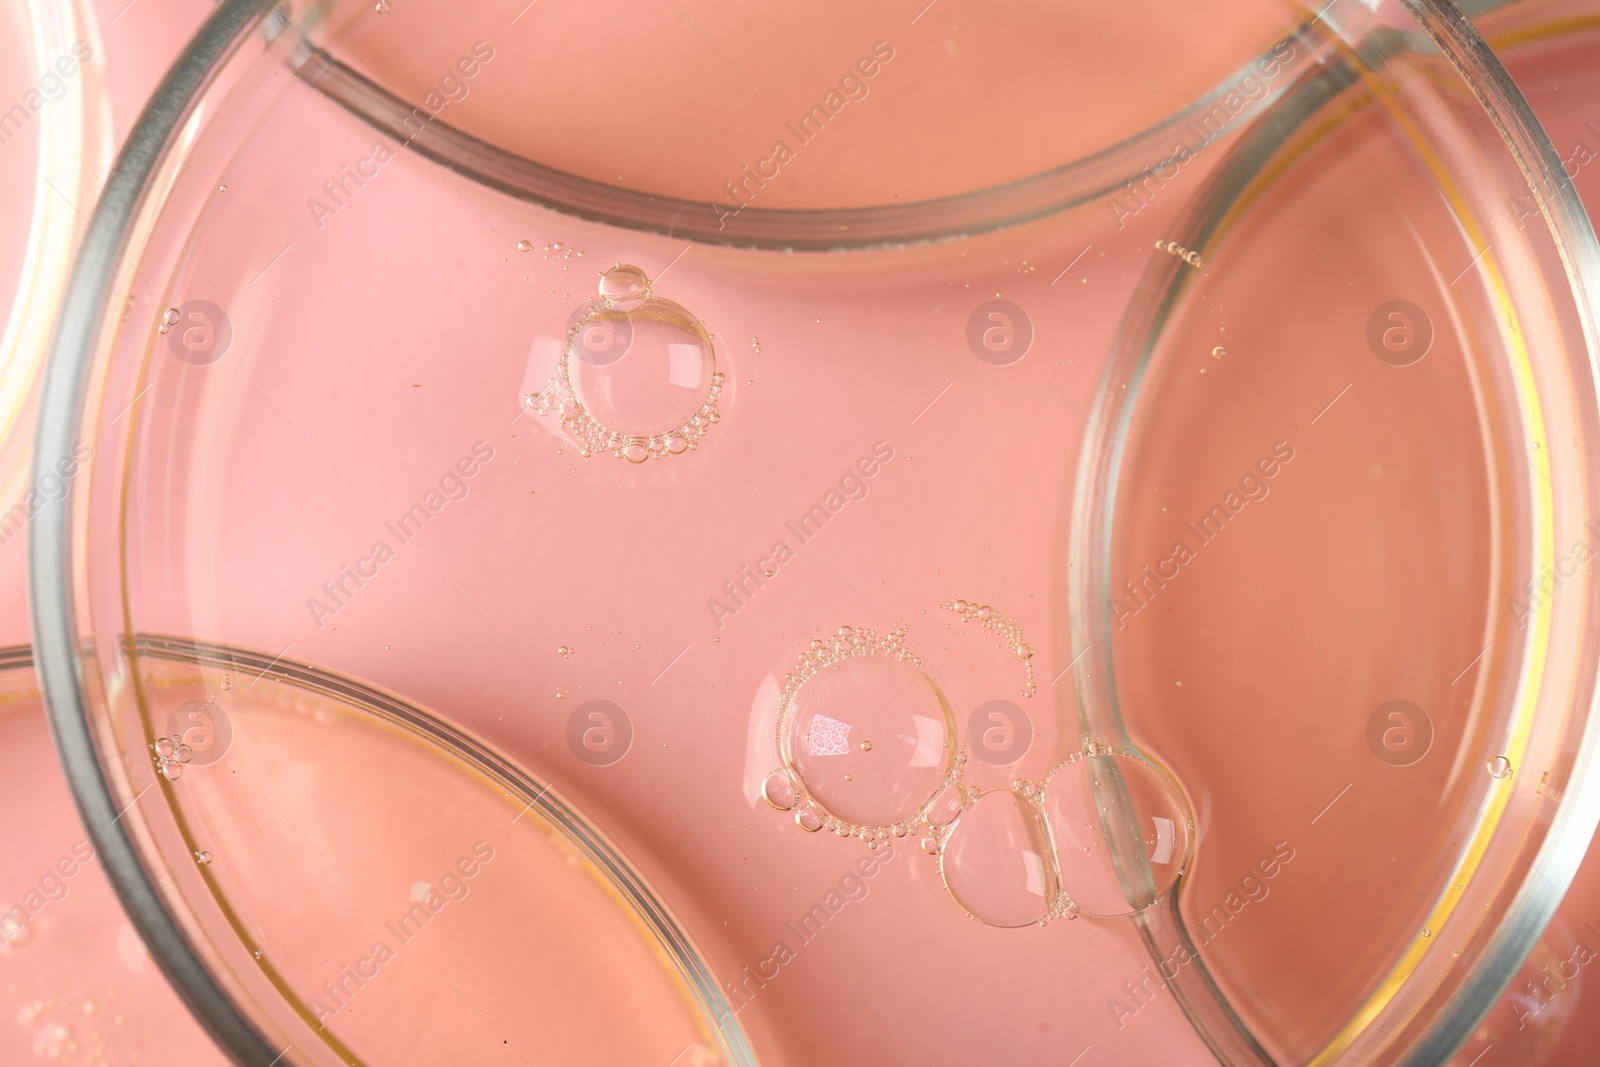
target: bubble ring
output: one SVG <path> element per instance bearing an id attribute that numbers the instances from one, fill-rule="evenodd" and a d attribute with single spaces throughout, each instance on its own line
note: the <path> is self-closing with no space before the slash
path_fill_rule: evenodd
<path id="1" fill-rule="evenodd" d="M 600 296 L 587 305 L 587 313 L 576 319 L 568 329 L 558 370 L 542 391 L 528 396 L 525 402 L 542 416 L 559 415 L 562 427 L 574 437 L 584 458 L 605 451 L 635 464 L 695 449 L 710 427 L 722 420 L 718 406 L 726 376 L 715 368 L 715 345 L 689 310 L 672 301 L 654 295 L 646 279 L 644 287 L 622 299 L 608 297 L 603 275 Z M 638 435 L 620 432 L 595 419 L 579 398 L 571 371 L 582 331 L 594 321 L 617 314 L 665 319 L 691 325 L 706 349 L 712 366 L 710 385 L 699 407 L 677 426 L 658 434 Z M 619 265 L 606 275 L 629 269 L 644 277 L 637 269 Z"/>
<path id="2" fill-rule="evenodd" d="M 761 791 L 768 804 L 778 810 L 793 810 L 798 825 L 809 833 L 828 829 L 841 837 L 857 837 L 874 848 L 892 838 L 902 838 L 921 831 L 941 842 L 973 801 L 961 783 L 967 756 L 961 745 L 954 746 L 947 769 L 913 813 L 895 822 L 870 824 L 838 818 L 810 793 L 798 768 L 790 737 L 796 711 L 796 700 L 804 684 L 827 667 L 858 657 L 879 657 L 913 668 L 927 678 L 926 663 L 905 644 L 906 628 L 902 624 L 886 634 L 873 628 L 842 626 L 829 639 L 813 639 L 799 657 L 794 669 L 786 674 L 777 707 L 775 741 L 783 766 L 767 774 Z M 929 810 L 952 789 L 959 790 L 959 809 L 954 817 L 936 827 L 929 819 Z M 931 679 L 927 679 L 948 717 L 950 712 L 943 694 Z"/>

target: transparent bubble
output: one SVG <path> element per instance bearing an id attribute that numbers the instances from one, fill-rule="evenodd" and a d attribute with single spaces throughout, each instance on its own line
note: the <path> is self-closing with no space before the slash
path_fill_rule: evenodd
<path id="1" fill-rule="evenodd" d="M 803 830 L 807 832 L 815 832 L 821 829 L 823 822 L 821 816 L 814 808 L 806 807 L 796 810 L 795 817 L 796 824 Z"/>
<path id="2" fill-rule="evenodd" d="M 183 770 L 183 764 L 176 762 L 166 762 L 161 765 L 160 770 L 164 777 L 171 781 L 175 781 L 181 777 Z"/>
<path id="3" fill-rule="evenodd" d="M 949 824 L 960 814 L 964 805 L 964 797 L 960 787 L 952 784 L 940 792 L 929 805 L 925 813 L 925 818 L 929 826 L 938 828 Z"/>
<path id="4" fill-rule="evenodd" d="M 765 778 L 762 790 L 763 796 L 769 805 L 780 811 L 790 810 L 796 802 L 797 797 L 794 782 L 786 771 L 776 769 Z"/>
<path id="5" fill-rule="evenodd" d="M 1056 768 L 1047 779 L 1043 805 L 1064 892 L 1083 914 L 1106 917 L 1128 915 L 1150 906 L 1172 887 L 1187 863 L 1192 845 L 1192 819 L 1181 791 L 1164 773 L 1148 762 L 1130 754 L 1110 751 L 1079 756 Z"/>
<path id="6" fill-rule="evenodd" d="M 813 650 L 807 677 L 796 686 L 782 717 L 787 735 L 782 739 L 787 762 L 812 800 L 835 818 L 862 827 L 884 827 L 914 816 L 948 778 L 954 751 L 954 723 L 944 696 L 895 636 L 860 630 L 842 631 L 825 648 Z"/>
<path id="7" fill-rule="evenodd" d="M 1041 922 L 1048 914 L 1055 895 L 1054 875 L 1049 856 L 1048 835 L 1033 803 L 1015 793 L 998 791 L 983 795 L 964 813 L 951 832 L 941 854 L 940 869 L 947 890 L 958 905 L 970 916 L 987 924 L 1004 928 L 1017 928 Z"/>
<path id="8" fill-rule="evenodd" d="M 704 330 L 689 312 L 668 300 L 650 299 L 623 313 L 608 309 L 596 309 L 596 317 L 622 316 L 632 337 L 620 354 L 608 361 L 577 359 L 568 364 L 575 396 L 595 421 L 617 433 L 639 437 L 666 434 L 694 418 L 709 394 L 714 370 L 712 345 Z"/>
<path id="9" fill-rule="evenodd" d="M 650 292 L 650 282 L 644 271 L 637 267 L 627 264 L 619 264 L 604 272 L 599 282 L 599 293 L 602 298 L 613 305 L 624 308 L 636 307 L 648 297 Z"/>
<path id="10" fill-rule="evenodd" d="M 1489 761 L 1487 768 L 1491 777 L 1497 779 L 1506 779 L 1513 774 L 1512 764 L 1508 757 L 1502 755 L 1498 755 Z"/>
<path id="11" fill-rule="evenodd" d="M 700 322 L 682 306 L 652 294 L 644 274 L 634 267 L 616 267 L 601 278 L 599 297 L 577 309 L 568 322 L 565 349 L 558 374 L 528 400 L 542 416 L 559 415 L 564 428 L 579 441 L 584 456 L 606 451 L 635 463 L 690 450 L 722 418 L 718 405 L 726 376 L 716 370 L 712 339 Z"/>

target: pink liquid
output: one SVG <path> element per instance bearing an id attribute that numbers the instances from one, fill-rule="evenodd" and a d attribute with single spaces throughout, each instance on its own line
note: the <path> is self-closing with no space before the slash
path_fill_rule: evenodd
<path id="1" fill-rule="evenodd" d="M 531 160 L 599 182 L 692 200 L 736 203 L 724 185 L 767 176 L 744 187 L 751 203 L 766 207 L 857 207 L 953 195 L 1025 178 L 1081 159 L 1155 125 L 1233 77 L 1305 16 L 1293 7 L 1258 0 L 1167 5 L 1102 2 L 992 6 L 944 0 L 922 12 L 833 2 L 757 17 L 709 4 L 530 9 L 506 32 L 498 9 L 462 12 L 444 3 L 402 5 L 385 19 L 348 18 L 329 50 L 410 102 L 441 101 L 451 124 Z M 418 27 L 442 25 L 448 9 L 453 32 L 418 34 Z"/>
<path id="2" fill-rule="evenodd" d="M 104 478 L 92 490 L 126 524 L 92 548 L 92 613 L 122 628 L 227 642 L 371 680 L 492 741 L 599 826 L 682 922 L 763 1063 L 1066 1062 L 1090 1049 L 1107 1062 L 1205 1062 L 1206 1054 L 1120 917 L 1112 859 L 1083 828 L 1096 790 L 1055 775 L 1081 747 L 1068 672 L 1078 656 L 1060 593 L 1082 422 L 1134 278 L 1156 256 L 1181 190 L 1124 218 L 1098 204 L 1061 220 L 914 250 L 808 257 L 712 249 L 580 223 L 456 181 L 294 84 L 239 143 L 202 143 L 147 258 L 159 288 L 137 291 L 121 343 L 148 361 L 149 394 L 123 427 L 134 448 L 127 490 Z M 1228 917 L 1205 957 L 1275 1053 L 1300 1059 L 1362 1003 L 1437 885 L 1450 756 L 1476 753 L 1450 680 L 1481 646 L 1489 598 L 1490 459 L 1471 403 L 1465 341 L 1440 313 L 1432 353 L 1403 380 L 1364 347 L 1366 317 L 1384 299 L 1437 297 L 1467 258 L 1442 210 L 1382 117 L 1360 123 L 1270 188 L 1305 235 L 1264 209 L 1245 215 L 1199 297 L 1180 310 L 1148 430 L 1135 438 L 1125 481 L 1118 574 L 1169 554 L 1178 516 L 1198 515 L 1267 456 L 1278 465 L 1267 494 L 1130 623 L 1116 651 L 1125 712 L 1137 739 L 1167 760 L 1186 798 L 1156 768 L 1132 800 L 1153 862 L 1183 864 L 1199 838 L 1184 902 L 1196 930 L 1215 901 Z M 150 754 L 175 695 L 215 703 L 238 730 L 226 754 L 165 780 L 138 811 L 139 831 L 178 873 L 174 893 L 221 970 L 303 1047 L 385 1063 L 416 1048 L 477 1063 L 545 1041 L 575 1059 L 714 1055 L 711 1031 L 639 934 L 639 916 L 531 820 L 494 844 L 507 799 L 437 753 L 340 709 L 270 704 L 277 681 L 211 672 L 164 687 L 139 718 L 118 706 L 130 793 L 155 778 Z M 815 641 L 903 624 L 917 674 L 878 679 L 905 717 L 831 696 L 790 735 L 780 699 Z M 419 889 L 481 841 L 497 850 L 468 896 L 438 910 L 461 934 L 404 948 L 331 1017 L 312 1001 Z M 623 363 L 568 352 L 605 269 L 638 265 L 651 289 Z M 1397 778 L 1365 745 L 1367 715 L 1398 694 L 1434 709 L 1436 758 Z M 913 791 L 936 801 L 955 774 L 966 810 L 935 858 L 896 834 Z M 1032 346 L 1014 363 L 969 340 L 972 314 L 993 298 L 1024 308 Z M 213 362 L 155 325 L 194 299 L 225 308 L 232 340 Z M 685 151 L 654 185 L 692 197 L 725 163 Z M 969 159 L 943 145 L 961 187 L 1044 165 Z M 460 125 L 512 141 L 487 93 L 460 102 Z M 907 165 L 867 196 L 930 195 L 936 172 Z M 943 606 L 958 599 L 1001 613 L 1017 629 L 1002 636 Z M 583 141 L 570 131 L 538 153 L 584 173 Z M 421 1039 L 399 1026 L 420 1003 L 451 1021 Z M 1060 782 L 1041 823 L 1013 786 Z M 639 1009 L 617 1019 L 603 994 L 625 973 Z M 476 40 L 467 30 L 429 43 L 452 65 Z M 822 179 L 793 191 L 794 203 L 843 203 Z M 1376 621 L 1350 617 L 1352 589 L 1377 598 Z M 788 762 L 796 811 L 770 772 Z M 1284 619 L 1330 623 L 1308 639 Z M 1005 699 L 1015 722 L 978 713 Z M 620 140 L 649 144 L 644 121 Z"/>
<path id="3" fill-rule="evenodd" d="M 1073 658 L 1044 594 L 1059 563 L 1081 417 L 1120 303 L 1144 257 L 1116 240 L 1110 213 L 1087 210 L 1069 243 L 1049 228 L 1024 229 L 929 251 L 951 287 L 914 251 L 822 261 L 694 249 L 661 276 L 683 245 L 592 228 L 473 191 L 469 206 L 413 156 L 397 154 L 319 229 L 303 200 L 280 192 L 374 153 L 372 132 L 295 91 L 222 174 L 204 177 L 209 204 L 172 297 L 200 294 L 229 308 L 235 340 L 224 358 L 204 368 L 162 356 L 149 398 L 190 396 L 182 415 L 143 411 L 136 432 L 170 457 L 140 469 L 136 498 L 180 492 L 196 506 L 167 535 L 147 540 L 142 505 L 130 525 L 128 586 L 142 630 L 219 637 L 376 680 L 510 751 L 613 839 L 690 931 L 763 1063 L 910 1062 L 920 1048 L 970 1060 L 1075 1055 L 1090 1043 L 1134 1060 L 1202 1054 L 1179 1010 L 1165 1002 L 1121 1028 L 1105 1001 L 1146 963 L 1129 926 L 1067 921 L 1006 932 L 970 920 L 943 887 L 939 861 L 900 837 L 887 863 L 860 841 L 806 831 L 760 799 L 762 780 L 777 765 L 772 698 L 811 637 L 901 619 L 965 733 L 971 712 L 989 699 L 1010 699 L 1031 722 L 1032 742 L 1007 763 L 968 762 L 967 787 L 1005 790 L 1020 775 L 1042 777 L 1066 753 L 1067 688 L 1049 686 Z M 704 320 L 727 384 L 703 445 L 636 465 L 603 450 L 587 461 L 521 398 L 545 388 L 573 310 L 596 295 L 597 272 L 620 260 L 643 265 L 655 292 Z M 388 821 L 363 799 L 390 773 L 380 760 L 353 756 L 331 768 L 309 743 L 291 761 L 324 782 L 329 800 L 295 820 L 343 868 L 350 834 L 321 831 L 322 809 L 346 806 L 367 823 Z M 1023 361 L 1000 369 L 974 358 L 963 333 L 974 303 L 997 289 L 1029 308 L 1037 341 Z M 616 763 L 592 763 L 569 741 L 574 711 L 603 698 L 631 720 L 632 744 Z M 285 838 L 245 858 L 250 835 L 226 834 L 213 865 L 244 862 L 337 889 L 321 862 Z M 961 596 L 1014 618 L 1033 647 L 1038 694 L 1026 698 L 1024 664 L 990 632 L 940 607 Z M 480 966 L 482 988 L 546 981 L 509 958 L 484 961 L 467 940 L 439 948 Z M 383 1028 L 333 1027 L 357 1054 L 382 1061 Z M 463 1029 L 463 1057 L 487 1056 L 496 1039 Z M 210 810 L 185 798 L 203 778 L 186 775 L 170 787 L 183 811 Z M 230 715 L 246 678 L 208 690 Z M 1108 247 L 1050 285 L 1089 239 Z M 930 353 L 926 364 L 872 357 L 910 346 Z M 388 896 L 359 913 L 375 927 L 391 916 Z M 129 321 L 154 322 L 161 307 L 140 300 Z M 291 246 L 275 267 L 259 250 Z M 440 344 L 464 353 L 445 370 Z M 619 392 L 611 420 L 631 417 Z M 430 997 L 452 995 L 433 975 Z"/>
<path id="4" fill-rule="evenodd" d="M 40 1062 L 82 1065 L 130 1062 L 170 1063 L 208 1067 L 226 1062 L 168 986 L 123 913 L 85 835 L 56 759 L 30 669 L 0 671 L 0 741 L 15 758 L 17 772 L 6 776 L 0 795 L 10 823 L 0 860 L 0 1000 L 7 1020 L 0 1028 L 0 1058 L 11 1065 Z"/>

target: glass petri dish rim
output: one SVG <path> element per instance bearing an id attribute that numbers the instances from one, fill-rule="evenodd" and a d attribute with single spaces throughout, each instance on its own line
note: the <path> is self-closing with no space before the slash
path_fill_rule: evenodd
<path id="1" fill-rule="evenodd" d="M 715 203 L 649 193 L 568 173 L 508 151 L 436 118 L 427 123 L 427 136 L 406 137 L 407 148 L 486 187 L 588 221 L 712 245 L 791 251 L 824 251 L 898 247 L 929 241 L 952 240 L 1016 226 L 1078 206 L 1106 195 L 1171 153 L 1174 134 L 1218 107 L 1236 84 L 1283 41 L 1301 38 L 1334 4 L 1310 15 L 1199 98 L 1161 120 L 1089 155 L 1041 172 L 997 185 L 909 203 L 868 204 L 859 208 L 781 209 L 746 206 L 736 212 L 718 211 Z M 298 76 L 383 134 L 395 134 L 414 107 L 314 44 L 304 34 L 290 60 Z M 317 22 L 340 0 L 317 0 L 307 12 L 307 25 Z M 1253 106 L 1267 108 L 1284 90 L 1275 83 Z M 1195 152 L 1228 134 L 1219 129 L 1188 147 Z"/>
<path id="2" fill-rule="evenodd" d="M 1167 319 L 1189 279 L 1181 264 L 1160 256 L 1141 280 L 1118 331 L 1087 430 L 1075 493 L 1071 554 L 1075 576 L 1068 587 L 1075 646 L 1099 648 L 1073 669 L 1084 737 L 1129 742 L 1116 697 L 1109 608 L 1110 562 L 1120 462 L 1139 397 L 1152 379 L 1147 372 Z M 1523 964 L 1564 895 L 1600 821 L 1600 675 L 1589 674 L 1590 703 L 1569 710 L 1584 717 L 1567 790 L 1525 878 L 1476 959 L 1422 1032 L 1396 1062 L 1412 1067 L 1446 1062 L 1471 1034 Z M 1450 4 L 1434 0 L 1401 0 L 1433 44 L 1469 86 L 1518 166 L 1528 194 L 1539 208 L 1564 269 L 1589 357 L 1569 368 L 1581 379 L 1600 386 L 1600 317 L 1600 244 L 1561 160 L 1524 98 L 1471 22 Z M 1289 111 L 1282 127 L 1244 141 L 1213 174 L 1179 226 L 1177 238 L 1185 248 L 1205 249 L 1252 192 L 1248 177 L 1320 107 L 1316 82 L 1338 81 L 1337 63 L 1304 88 L 1307 99 L 1284 98 L 1277 109 Z M 1242 1050 L 1244 1056 L 1265 1055 L 1227 1005 L 1208 1000 L 1209 973 L 1199 966 L 1191 977 L 1191 1018 L 1211 1044 Z M 1373 1021 L 1397 989 L 1394 970 L 1311 1062 L 1331 1063 L 1362 1045 L 1362 1024 Z M 1139 916 L 1148 948 L 1160 937 L 1184 936 L 1174 893 L 1168 907 L 1157 906 Z M 1573 479 L 1592 504 L 1598 492 L 1593 484 Z M 1584 410 L 1593 437 L 1597 411 Z"/>

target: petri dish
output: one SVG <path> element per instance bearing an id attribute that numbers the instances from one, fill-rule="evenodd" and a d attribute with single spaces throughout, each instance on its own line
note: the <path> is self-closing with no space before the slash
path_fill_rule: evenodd
<path id="1" fill-rule="evenodd" d="M 1515 640 L 1464 658 L 1467 711 L 1415 692 L 1345 693 L 1275 611 L 1210 646 L 1192 620 L 1236 609 L 1242 576 L 1343 635 L 1328 656 L 1367 683 L 1433 667 L 1506 614 L 1495 598 L 1590 491 L 1593 234 L 1539 131 L 1470 26 L 1440 6 L 1344 5 L 1293 11 L 1273 83 L 1197 148 L 1104 199 L 1040 195 L 1062 158 L 965 163 L 918 186 L 899 142 L 856 143 L 732 221 L 652 215 L 764 110 L 675 139 L 700 157 L 608 183 L 600 161 L 647 150 L 631 26 L 605 71 L 494 90 L 502 58 L 541 56 L 535 12 L 222 4 L 158 94 L 100 209 L 59 322 L 38 454 L 90 439 L 98 459 L 32 545 L 36 635 L 55 729 L 87 826 L 145 941 L 222 1045 L 244 1063 L 514 1062 L 543 1048 L 572 1063 L 1061 1062 L 1444 1062 L 1531 950 L 1594 827 L 1583 779 L 1593 667 L 1581 592 L 1546 606 L 1541 659 Z M 1213 465 L 1266 522 L 1218 547 L 1116 637 L 1109 581 L 1211 492 Z M 525 121 L 530 101 L 601 89 L 629 144 L 618 149 Z M 1363 740 L 1373 712 L 1390 699 L 1431 706 L 1435 736 L 1412 765 Z M 1413 497 L 1355 492 L 1336 460 L 1367 447 L 1412 462 Z M 1327 531 L 1326 500 L 1344 501 L 1359 554 L 1274 572 L 1302 532 Z M 1295 404 L 1347 364 L 1364 374 L 1422 372 L 1301 413 Z M 1371 316 L 1392 298 L 1430 307 L 1426 358 L 1405 364 L 1404 322 Z M 1458 588 L 1372 621 L 1372 598 L 1442 572 Z M 1323 461 L 1279 426 L 1347 434 Z M 1545 465 L 1508 463 L 1533 410 Z M 734 52 L 685 73 L 694 88 L 733 78 Z M 420 83 L 392 34 L 435 43 Z M 1219 902 L 1228 925 L 1214 944 L 1183 945 Z M 868 171 L 879 180 L 858 210 L 839 189 Z M 1274 719 L 1268 680 L 1299 702 Z M 1484 412 L 1442 387 L 1454 369 Z M 1518 228 L 1512 198 L 1539 208 Z"/>
<path id="2" fill-rule="evenodd" d="M 1167 240 L 1196 254 L 1152 263 L 1120 329 L 1095 422 L 1111 429 L 1085 461 L 1076 521 L 1080 644 L 1094 647 L 1078 681 L 1086 734 L 1118 736 L 1126 713 L 1139 743 L 1165 753 L 1203 812 L 1191 885 L 1140 919 L 1163 978 L 1201 1001 L 1213 980 L 1272 1062 L 1401 1054 L 1394 1062 L 1442 1062 L 1471 1033 L 1537 938 L 1589 843 L 1588 711 L 1593 693 L 1583 652 L 1583 605 L 1551 595 L 1569 579 L 1588 580 L 1584 435 L 1593 395 L 1581 304 L 1555 314 L 1536 300 L 1526 323 L 1511 311 L 1536 255 L 1513 250 L 1526 232 L 1522 198 L 1489 191 L 1426 130 L 1428 110 L 1406 102 L 1415 83 L 1397 69 L 1373 75 L 1370 52 L 1361 69 L 1331 64 L 1300 101 L 1309 125 L 1363 97 L 1374 105 L 1313 137 L 1303 128 L 1258 126 Z M 1573 361 L 1524 375 L 1529 350 L 1551 351 L 1569 336 Z M 1527 153 L 1559 184 L 1549 151 L 1531 141 Z M 1569 188 L 1561 209 L 1576 220 L 1582 208 Z"/>

